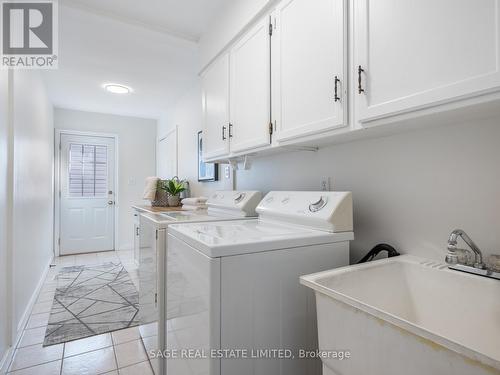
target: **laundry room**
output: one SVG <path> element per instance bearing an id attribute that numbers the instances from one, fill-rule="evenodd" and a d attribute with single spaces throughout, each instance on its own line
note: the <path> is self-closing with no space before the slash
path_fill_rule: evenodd
<path id="1" fill-rule="evenodd" d="M 0 374 L 228 375 L 483 375 L 500 374 L 500 172 L 500 0 L 375 0 L 145 0 L 0 0 L 0 182 Z"/>

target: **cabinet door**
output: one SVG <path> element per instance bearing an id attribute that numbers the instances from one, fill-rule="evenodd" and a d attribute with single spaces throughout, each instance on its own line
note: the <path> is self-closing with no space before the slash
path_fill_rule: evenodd
<path id="1" fill-rule="evenodd" d="M 272 20 L 275 31 L 272 36 L 273 94 L 273 119 L 276 123 L 278 140 L 286 140 L 322 132 L 347 125 L 343 115 L 347 110 L 346 82 L 344 78 L 345 61 L 346 57 L 345 22 L 346 8 L 344 0 L 284 0 L 278 6 Z M 335 95 L 335 86 L 337 86 L 337 95 Z"/>
<path id="2" fill-rule="evenodd" d="M 142 325 L 157 321 L 158 312 L 157 305 L 157 264 L 156 235 L 157 231 L 151 223 L 141 218 L 140 231 L 139 270 L 139 319 Z"/>
<path id="3" fill-rule="evenodd" d="M 354 55 L 355 101 L 357 120 L 363 123 L 393 115 L 426 108 L 498 90 L 500 83 L 500 75 L 498 63 L 500 34 L 499 22 L 500 8 L 499 0 L 484 0 L 478 1 L 458 0 L 354 0 Z M 358 77 L 363 91 L 358 92 Z M 358 65 L 364 70 L 358 74 Z"/>
<path id="4" fill-rule="evenodd" d="M 231 50 L 230 54 L 231 68 L 231 101 L 230 121 L 232 126 L 231 133 L 231 152 L 240 152 L 270 144 L 270 134 L 269 130 L 270 118 L 270 50 L 269 17 L 266 17 L 242 37 Z"/>
<path id="5" fill-rule="evenodd" d="M 229 55 L 225 54 L 212 64 L 203 75 L 203 87 L 202 98 L 203 102 L 204 126 L 203 138 L 204 142 L 202 147 L 204 159 L 224 156 L 229 153 L 228 133 L 229 119 Z"/>

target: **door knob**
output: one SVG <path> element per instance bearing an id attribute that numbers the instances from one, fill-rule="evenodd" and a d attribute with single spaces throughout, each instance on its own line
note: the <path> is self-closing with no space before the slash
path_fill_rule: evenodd
<path id="1" fill-rule="evenodd" d="M 108 205 L 113 205 L 114 203 L 114 201 L 110 200 L 109 202 L 108 200 Z"/>

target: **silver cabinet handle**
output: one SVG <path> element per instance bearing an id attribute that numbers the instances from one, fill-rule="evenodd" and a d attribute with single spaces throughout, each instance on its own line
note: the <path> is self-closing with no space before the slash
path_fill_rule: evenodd
<path id="1" fill-rule="evenodd" d="M 334 85 L 334 100 L 335 102 L 340 101 L 340 97 L 338 95 L 338 85 L 340 82 L 340 80 L 337 75 L 336 77 L 335 75 L 334 80 L 335 84 Z"/>
<path id="2" fill-rule="evenodd" d="M 358 69 L 358 93 L 361 94 L 366 91 L 364 89 L 362 86 L 362 78 L 361 76 L 364 71 L 365 73 L 365 70 L 359 64 Z"/>

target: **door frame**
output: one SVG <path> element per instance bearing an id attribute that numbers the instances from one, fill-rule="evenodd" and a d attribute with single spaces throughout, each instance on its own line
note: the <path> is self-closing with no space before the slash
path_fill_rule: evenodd
<path id="1" fill-rule="evenodd" d="M 164 133 L 164 135 L 160 136 L 157 138 L 156 149 L 156 172 L 159 177 L 159 163 L 160 159 L 158 154 L 160 142 L 164 141 L 166 139 L 174 134 L 175 136 L 175 149 L 176 147 L 175 154 L 176 159 L 175 168 L 175 172 L 174 176 L 178 176 L 179 166 L 179 146 L 178 137 L 179 139 L 178 132 L 178 125 L 175 125 L 173 128 Z"/>
<path id="2" fill-rule="evenodd" d="M 115 182 L 114 193 L 115 203 L 113 208 L 114 210 L 114 232 L 113 236 L 114 244 L 114 250 L 117 250 L 118 246 L 118 225 L 119 203 L 119 147 L 119 138 L 118 134 L 81 131 L 73 130 L 55 129 L 54 140 L 54 150 L 55 154 L 54 163 L 54 236 L 53 240 L 54 244 L 54 254 L 56 257 L 60 256 L 60 209 L 61 205 L 60 201 L 61 183 L 61 135 L 68 135 L 96 137 L 113 138 L 115 145 L 115 157 L 114 174 Z"/>

